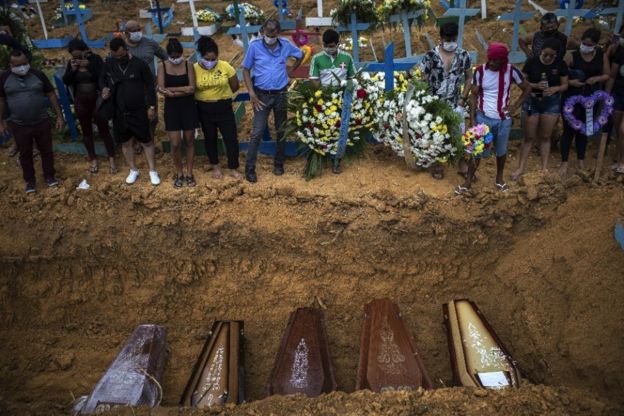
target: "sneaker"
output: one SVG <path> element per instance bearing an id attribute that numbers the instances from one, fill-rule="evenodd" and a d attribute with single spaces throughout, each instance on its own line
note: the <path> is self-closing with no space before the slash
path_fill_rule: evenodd
<path id="1" fill-rule="evenodd" d="M 134 184 L 140 175 L 139 171 L 137 170 L 130 170 L 130 172 L 126 179 L 126 183 L 129 184 Z"/>
<path id="2" fill-rule="evenodd" d="M 54 187 L 58 186 L 59 183 L 58 180 L 53 177 L 48 177 L 50 178 L 46 178 L 46 180 L 45 180 L 48 187 Z"/>
<path id="3" fill-rule="evenodd" d="M 26 185 L 25 191 L 27 194 L 36 192 L 36 186 L 34 182 L 27 182 Z"/>
<path id="4" fill-rule="evenodd" d="M 149 171 L 150 180 L 152 184 L 152 185 L 156 186 L 160 184 L 161 182 L 160 178 L 157 172 L 155 171 Z"/>

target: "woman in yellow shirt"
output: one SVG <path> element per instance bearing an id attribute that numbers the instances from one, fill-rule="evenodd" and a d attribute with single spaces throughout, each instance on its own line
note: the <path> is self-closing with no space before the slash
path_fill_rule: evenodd
<path id="1" fill-rule="evenodd" d="M 198 62 L 194 64 L 195 80 L 195 95 L 200 123 L 205 137 L 205 146 L 213 172 L 212 176 L 216 179 L 224 178 L 219 166 L 217 140 L 217 131 L 220 131 L 224 141 L 228 163 L 228 167 L 233 177 L 240 180 L 242 176 L 237 170 L 239 166 L 239 146 L 237 136 L 237 128 L 234 113 L 232 107 L 232 99 L 234 94 L 239 88 L 239 82 L 234 68 L 228 63 L 218 59 L 218 45 L 211 37 L 201 37 L 197 43 L 197 49 L 201 57 Z"/>

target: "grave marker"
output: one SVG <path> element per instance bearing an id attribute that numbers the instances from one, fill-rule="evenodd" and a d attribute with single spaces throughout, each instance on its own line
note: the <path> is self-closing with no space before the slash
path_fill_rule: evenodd
<path id="1" fill-rule="evenodd" d="M 354 62 L 356 66 L 360 64 L 359 57 L 359 37 L 358 32 L 363 31 L 369 28 L 371 26 L 367 23 L 357 23 L 356 13 L 352 13 L 350 19 L 350 23 L 347 25 L 343 25 L 336 28 L 337 32 L 351 32 L 352 37 L 353 51 L 353 56 Z"/>
<path id="2" fill-rule="evenodd" d="M 562 16 L 566 18 L 564 32 L 566 36 L 570 36 L 572 30 L 572 26 L 574 17 L 582 17 L 590 11 L 586 9 L 576 9 L 576 0 L 570 0 L 569 4 L 567 9 L 560 9 L 553 12 L 558 16 Z"/>
<path id="3" fill-rule="evenodd" d="M 513 33 L 511 49 L 509 56 L 509 59 L 512 64 L 520 63 L 525 61 L 526 56 L 523 52 L 518 50 L 519 42 L 520 23 L 525 20 L 529 19 L 533 16 L 534 12 L 522 12 L 522 0 L 515 0 L 514 12 L 503 14 L 498 19 L 505 21 L 513 21 Z"/>

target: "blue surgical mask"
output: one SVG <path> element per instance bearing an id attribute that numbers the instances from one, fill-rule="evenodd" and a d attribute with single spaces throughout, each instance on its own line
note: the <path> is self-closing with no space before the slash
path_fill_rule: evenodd
<path id="1" fill-rule="evenodd" d="M 458 43 L 456 42 L 444 42 L 442 43 L 442 47 L 445 51 L 449 52 L 453 52 L 457 49 L 458 45 Z"/>
<path id="2" fill-rule="evenodd" d="M 273 45 L 277 42 L 278 38 L 276 37 L 269 37 L 265 35 L 264 38 L 264 42 L 268 45 Z"/>
<path id="3" fill-rule="evenodd" d="M 217 60 L 209 60 L 202 58 L 200 60 L 200 64 L 204 69 L 208 69 L 208 70 L 212 69 L 216 66 L 217 62 Z"/>
<path id="4" fill-rule="evenodd" d="M 11 68 L 12 73 L 13 73 L 19 76 L 24 76 L 28 73 L 30 69 L 30 65 L 29 64 L 26 64 L 22 65 L 14 67 Z"/>
<path id="5" fill-rule="evenodd" d="M 129 33 L 129 37 L 130 41 L 135 42 L 139 42 L 142 38 L 142 32 L 140 31 L 136 31 L 138 32 L 131 32 Z"/>

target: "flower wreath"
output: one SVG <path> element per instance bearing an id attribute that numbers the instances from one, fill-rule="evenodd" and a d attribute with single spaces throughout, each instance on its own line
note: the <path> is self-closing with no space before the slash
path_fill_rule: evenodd
<path id="1" fill-rule="evenodd" d="M 597 132 L 608 123 L 609 116 L 613 113 L 614 98 L 604 91 L 598 91 L 590 96 L 576 95 L 568 98 L 564 104 L 563 114 L 565 119 L 574 130 L 585 134 L 587 131 L 587 124 L 577 119 L 574 115 L 574 108 L 577 104 L 581 104 L 586 109 L 593 109 L 600 101 L 604 102 L 602 110 L 596 119 L 594 120 L 592 112 L 588 113 L 589 118 L 587 122 L 591 123 L 593 133 Z"/>

